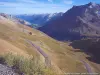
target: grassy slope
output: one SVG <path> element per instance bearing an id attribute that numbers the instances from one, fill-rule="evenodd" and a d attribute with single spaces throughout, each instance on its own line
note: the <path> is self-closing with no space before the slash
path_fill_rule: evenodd
<path id="1" fill-rule="evenodd" d="M 37 31 L 39 30 L 32 29 L 26 26 L 25 25 L 25 30 L 24 34 L 22 31 L 23 31 L 22 27 L 23 29 L 23 26 L 19 24 L 16 24 L 8 20 L 0 20 L 0 40 L 3 40 L 3 46 L 1 41 L 0 43 L 0 51 L 3 52 L 7 52 L 11 51 L 19 53 L 26 55 L 26 54 L 30 54 L 34 56 L 38 56 L 37 57 L 40 55 L 36 52 L 36 49 L 33 49 L 25 40 L 25 39 L 29 39 L 30 40 L 34 43 L 41 47 L 49 56 L 51 60 L 53 65 L 58 71 L 71 72 L 87 72 L 82 63 L 78 60 L 76 58 L 74 55 L 74 54 L 71 50 L 73 49 L 63 43 L 57 41 L 49 37 L 41 32 Z M 34 35 L 29 35 L 27 31 L 31 31 L 33 34 Z M 2 47 L 5 46 L 6 46 L 6 48 Z"/>

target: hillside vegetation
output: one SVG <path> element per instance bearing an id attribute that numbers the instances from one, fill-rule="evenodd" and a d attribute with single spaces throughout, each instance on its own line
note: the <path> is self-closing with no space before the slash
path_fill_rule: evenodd
<path id="1" fill-rule="evenodd" d="M 45 64 L 45 61 L 43 56 L 38 52 L 36 48 L 32 47 L 26 40 L 28 39 L 29 40 L 33 43 L 38 46 L 49 56 L 51 63 L 51 67 L 53 70 L 54 71 L 58 74 L 71 73 L 69 72 L 74 73 L 79 72 L 77 73 L 82 73 L 86 72 L 87 74 L 87 71 L 83 63 L 78 59 L 76 54 L 75 53 L 74 51 L 73 53 L 73 48 L 69 46 L 65 43 L 57 41 L 51 38 L 45 34 L 37 30 L 31 28 L 12 21 L 1 16 L 0 19 L 0 54 L 4 54 L 5 56 L 5 53 L 11 52 L 13 54 L 19 54 L 27 58 L 30 55 L 37 59 Z M 83 55 L 83 53 L 80 53 L 78 54 Z M 29 34 L 31 31 L 32 35 Z M 86 60 L 85 57 L 84 60 Z M 25 62 L 27 60 L 26 58 Z M 49 75 L 48 73 L 47 75 Z"/>
<path id="2" fill-rule="evenodd" d="M 1 55 L 0 58 L 0 63 L 8 65 L 10 67 L 12 67 L 17 74 L 20 75 L 24 74 L 25 75 L 40 75 L 38 74 L 45 75 L 56 75 L 56 73 L 54 73 L 51 69 L 46 67 L 42 62 L 35 57 L 35 58 L 31 56 L 28 56 L 27 58 L 23 56 L 16 54 L 8 53 L 4 55 Z"/>

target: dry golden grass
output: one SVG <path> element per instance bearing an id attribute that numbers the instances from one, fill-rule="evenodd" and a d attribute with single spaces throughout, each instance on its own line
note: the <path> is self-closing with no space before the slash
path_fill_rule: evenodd
<path id="1" fill-rule="evenodd" d="M 12 22 L 7 20 L 8 21 L 3 21 L 5 20 L 1 21 L 0 22 L 0 41 L 1 39 L 0 46 L 0 52 L 4 52 L 2 53 L 8 52 L 10 51 L 16 53 L 14 52 L 25 55 L 27 54 L 37 57 L 41 57 L 41 55 L 37 52 L 35 48 L 34 48 L 25 41 L 25 39 L 27 39 L 31 41 L 41 47 L 41 49 L 43 49 L 45 53 L 47 53 L 51 60 L 52 64 L 56 70 L 60 72 L 60 74 L 64 72 L 66 73 L 67 72 L 87 72 L 82 63 L 78 60 L 77 59 L 75 56 L 74 52 L 70 51 L 73 49 L 67 45 L 68 44 L 62 43 L 51 38 L 45 34 L 39 31 L 26 26 L 24 26 L 25 29 L 23 33 L 23 25 L 19 24 L 13 23 Z M 32 32 L 33 35 L 30 35 L 27 33 Z"/>
<path id="2" fill-rule="evenodd" d="M 19 74 L 17 75 L 23 75 L 21 74 L 28 75 L 56 75 L 55 71 L 54 73 L 53 70 L 45 66 L 45 64 L 43 63 L 35 57 L 31 56 L 27 56 L 27 58 L 21 55 L 9 53 L 2 55 L 0 55 L 0 61 L 2 64 L 6 64 L 8 66 L 15 69 L 13 70 L 17 73 Z"/>

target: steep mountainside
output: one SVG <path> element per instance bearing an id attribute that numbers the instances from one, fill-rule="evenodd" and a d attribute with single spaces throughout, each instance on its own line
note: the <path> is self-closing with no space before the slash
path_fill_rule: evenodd
<path id="1" fill-rule="evenodd" d="M 88 73 L 88 69 L 86 68 L 87 66 L 85 65 L 88 65 L 89 69 L 90 68 L 94 68 L 93 69 L 92 71 L 96 72 L 100 72 L 100 69 L 97 69 L 96 66 L 94 66 L 92 67 L 91 63 L 85 58 L 87 55 L 81 52 L 76 53 L 72 51 L 75 50 L 69 46 L 65 43 L 60 42 L 55 40 L 51 38 L 45 34 L 35 29 L 33 29 L 29 27 L 24 25 L 24 27 L 22 24 L 18 23 L 15 22 L 10 19 L 7 18 L 1 15 L 0 16 L 0 54 L 5 54 L 7 52 L 11 52 L 23 55 L 27 57 L 31 55 L 31 56 L 38 57 L 38 61 L 39 60 L 45 64 L 46 64 L 46 62 L 41 54 L 41 50 L 39 53 L 37 49 L 42 50 L 47 54 L 51 62 L 51 67 L 53 67 L 53 70 L 57 72 L 58 73 L 63 74 L 61 75 L 68 73 L 86 73 L 84 72 Z M 32 45 L 29 44 L 30 40 Z M 80 59 L 84 60 L 84 62 L 80 60 Z M 31 31 L 31 35 L 30 33 Z M 29 43 L 28 41 L 29 39 Z M 35 47 L 34 45 L 35 43 Z M 89 65 L 87 64 L 91 64 Z M 97 65 L 96 63 L 95 65 Z"/>
<path id="2" fill-rule="evenodd" d="M 15 17 L 20 19 L 25 20 L 31 23 L 32 24 L 34 24 L 38 26 L 43 26 L 46 22 L 54 20 L 57 18 L 61 17 L 63 13 L 55 13 L 53 14 L 40 14 L 26 15 L 16 15 Z"/>
<path id="3" fill-rule="evenodd" d="M 100 24 L 99 26 L 100 22 L 100 5 L 98 4 L 96 4 L 91 2 L 85 5 L 78 6 L 74 6 L 69 10 L 65 13 L 64 12 L 63 16 L 58 19 L 55 20 L 51 22 L 47 23 L 48 24 L 44 26 L 39 28 L 39 30 L 43 31 L 44 32 L 52 37 L 57 39 L 60 40 L 73 40 L 80 39 L 83 35 L 84 37 L 87 36 L 99 37 L 100 35 Z"/>

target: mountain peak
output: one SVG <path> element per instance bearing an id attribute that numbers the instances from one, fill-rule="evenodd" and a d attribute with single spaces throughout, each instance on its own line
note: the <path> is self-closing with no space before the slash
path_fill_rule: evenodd
<path id="1" fill-rule="evenodd" d="M 82 36 L 91 36 L 95 37 L 93 36 L 97 37 L 100 36 L 100 5 L 92 2 L 89 3 L 84 5 L 76 6 L 74 6 L 66 12 L 58 19 L 57 19 L 52 22 L 48 24 L 43 27 L 42 27 L 38 29 L 44 32 L 50 36 L 58 40 L 67 40 L 65 39 L 70 40 L 68 39 L 72 40 L 76 40 L 82 38 Z"/>
<path id="2" fill-rule="evenodd" d="M 93 2 L 89 2 L 90 5 L 96 4 Z"/>
<path id="3" fill-rule="evenodd" d="M 97 4 L 93 2 L 90 2 L 86 5 L 90 6 L 94 6 L 97 5 Z"/>

